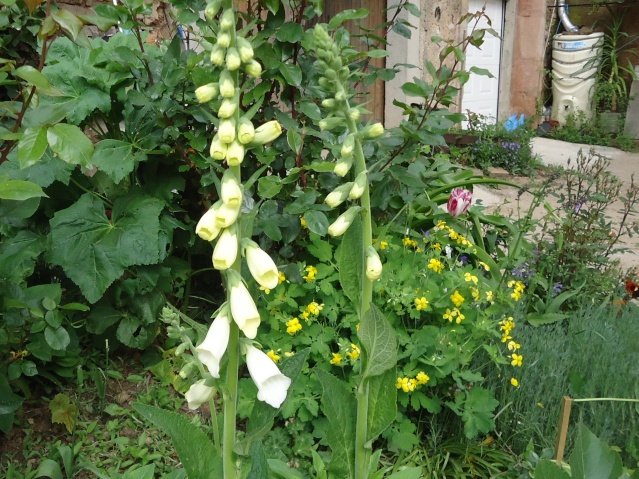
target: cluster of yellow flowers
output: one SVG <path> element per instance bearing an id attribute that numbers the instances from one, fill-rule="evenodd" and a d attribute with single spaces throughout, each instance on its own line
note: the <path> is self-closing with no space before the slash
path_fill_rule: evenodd
<path id="1" fill-rule="evenodd" d="M 520 300 L 523 294 L 525 287 L 525 286 L 521 281 L 511 280 L 507 283 L 507 284 L 509 288 L 513 288 L 513 291 L 510 296 L 516 301 Z"/>
<path id="2" fill-rule="evenodd" d="M 308 282 L 314 281 L 316 276 L 318 272 L 317 268 L 311 265 L 309 265 L 303 270 L 307 272 L 307 273 L 303 278 Z"/>
<path id="3" fill-rule="evenodd" d="M 314 301 L 307 305 L 307 306 L 304 312 L 301 313 L 301 317 L 306 321 L 308 322 L 310 319 L 312 314 L 314 317 L 319 315 L 324 306 L 323 304 L 318 304 L 318 303 Z"/>
<path id="4" fill-rule="evenodd" d="M 427 308 L 429 304 L 429 302 L 426 298 L 422 296 L 421 298 L 417 298 L 414 300 L 416 308 L 419 311 L 423 310 Z"/>
<path id="5" fill-rule="evenodd" d="M 268 357 L 276 363 L 281 359 L 281 354 L 277 354 L 282 350 L 280 349 L 279 348 L 277 352 L 271 349 L 267 354 Z M 292 352 L 284 352 L 284 356 L 286 357 L 290 357 L 294 355 L 294 353 Z"/>
<path id="6" fill-rule="evenodd" d="M 352 361 L 356 360 L 360 357 L 361 351 L 359 347 L 351 342 L 350 347 L 346 349 L 345 353 L 348 358 Z M 341 365 L 345 356 L 338 352 L 339 353 L 332 353 L 332 358 L 330 364 L 338 366 Z"/>
<path id="7" fill-rule="evenodd" d="M 445 221 L 439 221 L 435 227 L 435 230 L 443 230 L 447 232 L 450 239 L 460 245 L 465 247 L 469 247 L 473 245 L 466 237 L 456 231 L 452 228 L 446 225 Z"/>
<path id="8" fill-rule="evenodd" d="M 287 332 L 290 336 L 295 334 L 302 329 L 302 326 L 297 317 L 294 317 L 294 318 L 286 322 L 285 324 L 287 327 Z"/>
<path id="9" fill-rule="evenodd" d="M 465 298 L 458 292 L 460 291 L 455 290 L 453 294 L 451 296 L 451 300 L 458 309 L 465 300 Z"/>
<path id="10" fill-rule="evenodd" d="M 428 375 L 422 371 L 414 378 L 404 377 L 398 377 L 396 384 L 397 389 L 401 389 L 406 393 L 414 391 L 418 386 L 426 384 L 430 379 Z"/>
<path id="11" fill-rule="evenodd" d="M 408 237 L 405 237 L 402 242 L 404 246 L 409 247 L 417 248 L 418 244 L 417 241 L 412 239 Z"/>
<path id="12" fill-rule="evenodd" d="M 508 318 L 500 322 L 500 331 L 502 332 L 502 336 L 501 340 L 503 343 L 507 343 L 508 350 L 512 353 L 510 356 L 512 366 L 517 367 L 521 367 L 523 363 L 523 355 L 515 353 L 520 349 L 521 345 L 513 340 L 511 333 L 516 326 L 513 317 L 508 317 Z M 515 378 L 511 378 L 510 383 L 515 387 L 519 387 L 519 381 Z"/>
<path id="13" fill-rule="evenodd" d="M 427 268 L 432 270 L 437 273 L 441 273 L 442 272 L 444 268 L 444 264 L 439 260 L 435 258 L 433 258 L 429 260 L 429 265 L 428 263 Z"/>
<path id="14" fill-rule="evenodd" d="M 443 316 L 443 319 L 447 319 L 451 322 L 454 320 L 456 324 L 460 324 L 465 317 L 465 315 L 457 308 L 453 308 L 452 310 L 448 308 L 447 307 L 446 311 Z"/>

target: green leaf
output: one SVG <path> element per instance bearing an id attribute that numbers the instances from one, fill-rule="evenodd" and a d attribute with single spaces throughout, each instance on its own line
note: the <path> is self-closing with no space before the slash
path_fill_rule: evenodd
<path id="1" fill-rule="evenodd" d="M 47 343 L 52 349 L 59 351 L 65 350 L 70 343 L 70 338 L 69 334 L 66 329 L 60 326 L 56 328 L 52 328 L 51 326 L 47 326 L 44 331 L 44 336 Z"/>
<path id="2" fill-rule="evenodd" d="M 253 442 L 250 447 L 251 469 L 246 479 L 268 479 L 269 476 L 268 471 L 268 462 L 261 443 L 259 442 Z"/>
<path id="3" fill-rule="evenodd" d="M 104 172 L 117 184 L 127 175 L 133 172 L 137 164 L 147 159 L 147 155 L 142 151 L 138 150 L 134 152 L 134 146 L 129 142 L 111 139 L 105 139 L 96 144 L 92 159 L 93 164 L 100 170 Z"/>
<path id="4" fill-rule="evenodd" d="M 337 261 L 339 273 L 339 280 L 343 290 L 346 295 L 351 301 L 358 312 L 360 308 L 361 277 L 363 270 L 363 253 L 361 220 L 359 214 L 344 235 L 335 255 Z"/>
<path id="5" fill-rule="evenodd" d="M 422 467 L 412 467 L 395 473 L 390 475 L 385 479 L 420 479 L 422 476 Z"/>
<path id="6" fill-rule="evenodd" d="M 62 424 L 64 424 L 69 433 L 72 432 L 76 422 L 77 410 L 76 406 L 72 404 L 68 395 L 61 393 L 55 396 L 53 400 L 49 404 L 49 408 L 52 414 L 52 422 Z"/>
<path id="7" fill-rule="evenodd" d="M 47 139 L 47 127 L 30 127 L 25 130 L 23 135 L 18 144 L 17 149 L 17 156 L 21 168 L 26 168 L 36 163 L 42 157 L 48 146 Z"/>
<path id="8" fill-rule="evenodd" d="M 329 222 L 326 216 L 323 212 L 316 210 L 308 210 L 303 216 L 306 222 L 308 227 L 311 232 L 316 234 L 322 236 L 326 235 L 329 226 Z"/>
<path id="9" fill-rule="evenodd" d="M 32 198 L 39 197 L 48 197 L 43 191 L 41 187 L 29 181 L 17 180 L 8 180 L 5 174 L 4 176 L 0 177 L 0 199 L 22 201 Z"/>
<path id="10" fill-rule="evenodd" d="M 327 372 L 318 368 L 314 368 L 323 390 L 321 403 L 323 411 L 329 423 L 326 439 L 333 453 L 328 469 L 335 477 L 344 478 L 354 477 L 355 433 L 355 426 L 357 422 L 356 403 L 353 392 L 350 387 Z"/>
<path id="11" fill-rule="evenodd" d="M 287 140 L 288 144 L 291 149 L 296 155 L 299 154 L 302 147 L 302 137 L 298 132 L 291 128 L 287 132 Z"/>
<path id="12" fill-rule="evenodd" d="M 299 42 L 303 38 L 304 34 L 304 30 L 300 24 L 295 22 L 287 22 L 283 24 L 276 30 L 275 35 L 276 39 L 282 42 L 295 43 Z"/>
<path id="13" fill-rule="evenodd" d="M 616 479 L 622 474 L 622 464 L 621 459 L 618 453 L 610 449 L 606 443 L 598 438 L 582 424 L 579 427 L 578 434 L 573 452 L 570 458 L 570 463 L 573 479 Z"/>
<path id="14" fill-rule="evenodd" d="M 307 250 L 315 257 L 321 262 L 328 263 L 333 257 L 331 244 L 329 242 L 319 239 L 313 239 L 311 243 L 307 245 Z"/>
<path id="15" fill-rule="evenodd" d="M 124 475 L 123 473 L 122 479 L 155 479 L 155 464 L 148 464 L 132 471 L 127 471 Z"/>
<path id="16" fill-rule="evenodd" d="M 26 65 L 18 68 L 13 72 L 14 76 L 21 78 L 30 84 L 36 87 L 40 93 L 51 96 L 62 96 L 63 92 L 52 86 L 42 72 L 31 66 Z"/>
<path id="17" fill-rule="evenodd" d="M 535 468 L 534 473 L 534 477 L 537 479 L 569 479 L 572 477 L 568 473 L 554 462 L 550 460 L 546 459 L 540 459 Z"/>
<path id="18" fill-rule="evenodd" d="M 290 468 L 287 464 L 282 461 L 278 459 L 268 459 L 269 472 L 270 472 L 269 478 L 274 479 L 303 479 L 306 477 L 301 473 L 295 469 Z"/>
<path id="19" fill-rule="evenodd" d="M 119 278 L 128 266 L 155 264 L 159 261 L 159 237 L 160 227 L 159 216 L 164 206 L 160 200 L 147 197 L 133 191 L 126 196 L 118 198 L 113 206 L 111 221 L 107 218 L 103 203 L 93 195 L 86 193 L 75 204 L 64 210 L 58 211 L 50 221 L 52 247 L 50 255 L 51 262 L 61 266 L 70 279 L 78 285 L 85 296 L 91 303 L 96 303 L 112 282 Z"/>
<path id="20" fill-rule="evenodd" d="M 22 404 L 24 399 L 17 395 L 13 393 L 7 381 L 4 377 L 0 377 L 0 416 L 8 415 L 19 409 Z"/>
<path id="21" fill-rule="evenodd" d="M 495 425 L 493 412 L 499 403 L 494 397 L 492 392 L 479 386 L 474 386 L 467 394 L 463 409 L 462 418 L 464 422 L 464 431 L 467 438 L 473 438 L 479 433 L 487 433 L 494 429 Z"/>
<path id="22" fill-rule="evenodd" d="M 345 22 L 351 20 L 361 19 L 366 17 L 370 14 L 369 10 L 362 8 L 356 10 L 354 9 L 348 9 L 341 12 L 335 15 L 330 21 L 328 25 L 329 30 L 335 29 Z"/>
<path id="23" fill-rule="evenodd" d="M 258 192 L 261 198 L 271 198 L 277 195 L 280 191 L 282 187 L 281 179 L 277 176 L 272 175 L 263 177 L 258 180 Z"/>
<path id="24" fill-rule="evenodd" d="M 56 462 L 50 459 L 44 459 L 40 464 L 37 469 L 35 473 L 35 478 L 43 477 L 47 477 L 51 479 L 64 479 L 64 477 L 60 465 Z"/>
<path id="25" fill-rule="evenodd" d="M 206 479 L 219 478 L 223 477 L 221 453 L 215 447 L 209 438 L 201 429 L 190 422 L 185 416 L 169 411 L 139 403 L 133 403 L 132 407 L 147 420 L 159 427 L 170 435 L 178 455 L 183 465 L 189 479 Z"/>
<path id="26" fill-rule="evenodd" d="M 63 123 L 59 123 L 49 128 L 47 132 L 47 140 L 51 150 L 67 163 L 87 167 L 91 165 L 91 159 L 94 149 L 93 143 L 83 132 L 80 128 L 74 125 Z"/>
<path id="27" fill-rule="evenodd" d="M 367 442 L 375 440 L 395 419 L 397 414 L 397 389 L 395 386 L 397 375 L 396 369 L 392 367 L 382 374 L 372 377 L 369 381 L 367 386 L 368 392 L 368 433 Z"/>
<path id="28" fill-rule="evenodd" d="M 51 10 L 51 15 L 55 21 L 59 24 L 63 31 L 74 41 L 82 34 L 83 23 L 74 14 L 67 10 L 62 9 Z"/>
<path id="29" fill-rule="evenodd" d="M 397 342 L 394 330 L 381 311 L 372 303 L 369 309 L 365 312 L 359 329 L 357 333 L 366 352 L 365 359 L 365 366 L 363 376 L 367 378 L 381 374 L 396 365 L 397 361 Z"/>
<path id="30" fill-rule="evenodd" d="M 529 324 L 536 327 L 543 325 L 555 323 L 564 320 L 567 316 L 567 314 L 561 313 L 530 313 L 525 317 Z"/>
<path id="31" fill-rule="evenodd" d="M 105 32 L 112 27 L 117 25 L 119 23 L 115 20 L 106 18 L 102 16 L 89 14 L 85 14 L 81 15 L 78 15 L 78 17 L 83 23 L 97 26 L 100 31 Z"/>
<path id="32" fill-rule="evenodd" d="M 298 87 L 301 85 L 302 77 L 302 72 L 301 68 L 297 65 L 282 63 L 279 67 L 280 72 L 286 81 L 289 85 Z"/>

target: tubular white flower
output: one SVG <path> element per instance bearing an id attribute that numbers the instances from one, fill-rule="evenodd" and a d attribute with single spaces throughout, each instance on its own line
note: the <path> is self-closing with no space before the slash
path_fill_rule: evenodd
<path id="1" fill-rule="evenodd" d="M 353 186 L 349 193 L 349 199 L 356 199 L 360 198 L 363 194 L 368 183 L 367 171 L 366 170 L 359 173 L 356 178 L 354 182 Z"/>
<path id="2" fill-rule="evenodd" d="M 222 142 L 228 144 L 232 143 L 235 138 L 236 130 L 235 126 L 235 122 L 231 119 L 222 119 L 219 125 L 217 134 Z"/>
<path id="3" fill-rule="evenodd" d="M 234 173 L 231 169 L 227 169 L 224 173 L 221 182 L 221 197 L 222 201 L 230 206 L 236 207 L 236 206 L 241 204 L 243 194 L 242 189 Z"/>
<path id="4" fill-rule="evenodd" d="M 221 118 L 230 118 L 234 114 L 237 109 L 239 101 L 239 94 L 236 93 L 232 98 L 225 98 L 222 102 L 218 111 L 218 116 Z"/>
<path id="5" fill-rule="evenodd" d="M 241 205 L 232 206 L 226 203 L 221 202 L 221 204 L 218 209 L 216 213 L 215 220 L 215 225 L 221 229 L 227 228 L 236 222 L 238 216 L 240 211 Z"/>
<path id="6" fill-rule="evenodd" d="M 221 271 L 230 268 L 237 259 L 238 249 L 237 229 L 235 223 L 229 227 L 223 230 L 215 246 L 212 258 L 214 268 Z"/>
<path id="7" fill-rule="evenodd" d="M 357 214 L 362 208 L 355 206 L 350 208 L 344 213 L 337 218 L 328 228 L 328 232 L 331 236 L 336 237 L 340 236 L 345 233 L 350 226 L 354 220 Z"/>
<path id="8" fill-rule="evenodd" d="M 354 146 L 355 142 L 355 138 L 353 134 L 348 134 L 341 148 L 341 156 L 344 157 L 348 157 L 352 155 L 353 153 Z"/>
<path id="9" fill-rule="evenodd" d="M 212 205 L 209 209 L 201 218 L 197 224 L 195 232 L 201 238 L 206 241 L 212 241 L 219 235 L 221 228 L 216 225 L 217 212 L 222 204 L 221 200 Z"/>
<path id="10" fill-rule="evenodd" d="M 234 13 L 232 9 L 225 10 L 220 19 L 220 28 L 224 31 L 228 31 L 232 29 L 235 25 L 235 20 Z"/>
<path id="11" fill-rule="evenodd" d="M 228 147 L 226 158 L 227 162 L 229 166 L 237 166 L 241 164 L 244 158 L 245 154 L 245 148 L 242 144 L 237 141 L 233 141 Z"/>
<path id="12" fill-rule="evenodd" d="M 231 269 L 227 271 L 228 277 L 230 293 L 230 306 L 232 318 L 248 339 L 255 339 L 260 322 L 259 313 L 252 297 L 244 284 L 240 275 L 237 271 Z"/>
<path id="13" fill-rule="evenodd" d="M 196 88 L 195 93 L 197 100 L 201 103 L 205 103 L 210 101 L 216 97 L 219 93 L 219 89 L 217 83 L 210 83 Z"/>
<path id="14" fill-rule="evenodd" d="M 227 49 L 226 60 L 226 66 L 230 71 L 234 71 L 238 69 L 241 65 L 241 59 L 239 53 L 236 48 L 232 47 Z"/>
<path id="15" fill-rule="evenodd" d="M 222 160 L 226 157 L 228 145 L 220 140 L 219 135 L 215 134 L 213 138 L 210 149 L 210 155 L 213 159 L 218 160 Z"/>
<path id="16" fill-rule="evenodd" d="M 250 42 L 244 38 L 238 36 L 236 40 L 237 42 L 239 54 L 242 62 L 247 63 L 252 60 L 254 55 L 254 51 Z"/>
<path id="17" fill-rule="evenodd" d="M 344 184 L 339 186 L 326 196 L 324 202 L 332 208 L 336 208 L 348 199 L 349 193 L 353 186 L 353 182 L 348 182 Z"/>
<path id="18" fill-rule="evenodd" d="M 235 95 L 235 86 L 234 81 L 231 74 L 228 70 L 224 69 L 220 75 L 219 86 L 219 93 L 225 98 L 233 98 Z"/>
<path id="19" fill-rule="evenodd" d="M 252 123 L 248 118 L 242 117 L 240 119 L 237 131 L 237 138 L 241 144 L 247 144 L 254 140 L 255 133 L 255 129 Z"/>
<path id="20" fill-rule="evenodd" d="M 346 176 L 350 170 L 352 166 L 353 162 L 353 157 L 351 156 L 349 157 L 343 157 L 338 160 L 335 165 L 334 169 L 334 173 L 339 176 L 342 177 Z"/>
<path id="21" fill-rule="evenodd" d="M 246 73 L 250 76 L 254 78 L 258 78 L 261 76 L 262 70 L 261 64 L 257 61 L 253 59 L 245 65 L 244 69 Z"/>
<path id="22" fill-rule="evenodd" d="M 198 409 L 201 405 L 212 399 L 215 393 L 215 388 L 205 385 L 205 379 L 202 379 L 191 386 L 185 395 L 185 399 L 187 400 L 189 409 L 194 410 Z"/>
<path id="23" fill-rule="evenodd" d="M 246 360 L 248 369 L 252 379 L 258 388 L 257 399 L 265 402 L 275 408 L 279 408 L 286 398 L 287 392 L 291 384 L 291 379 L 283 375 L 273 361 L 263 352 L 251 345 L 246 345 Z"/>
<path id="24" fill-rule="evenodd" d="M 216 45 L 226 49 L 230 46 L 231 38 L 230 34 L 224 32 L 219 34 L 216 41 Z"/>
<path id="25" fill-rule="evenodd" d="M 253 241 L 245 238 L 242 245 L 249 269 L 255 281 L 263 287 L 269 289 L 274 289 L 279 283 L 279 272 L 272 258 Z"/>
<path id="26" fill-rule="evenodd" d="M 253 139 L 251 143 L 253 145 L 263 145 L 269 143 L 273 141 L 281 135 L 282 131 L 281 125 L 278 121 L 272 120 L 261 125 L 255 129 L 255 134 Z"/>
<path id="27" fill-rule="evenodd" d="M 384 133 L 384 128 L 382 124 L 378 122 L 374 124 L 366 126 L 361 132 L 363 138 L 372 139 L 376 138 L 380 136 Z"/>
<path id="28" fill-rule="evenodd" d="M 219 378 L 219 368 L 221 360 L 226 351 L 228 345 L 230 333 L 230 318 L 228 305 L 224 304 L 210 327 L 204 340 L 196 349 L 199 359 L 207 368 L 210 374 L 215 378 Z"/>
<path id="29" fill-rule="evenodd" d="M 224 64 L 225 54 L 225 49 L 221 46 L 217 44 L 213 46 L 211 53 L 210 58 L 211 63 L 217 66 L 221 66 Z"/>
<path id="30" fill-rule="evenodd" d="M 369 280 L 373 281 L 377 280 L 381 276 L 382 270 L 382 264 L 378 254 L 374 247 L 371 246 L 367 248 L 366 255 L 366 275 Z"/>

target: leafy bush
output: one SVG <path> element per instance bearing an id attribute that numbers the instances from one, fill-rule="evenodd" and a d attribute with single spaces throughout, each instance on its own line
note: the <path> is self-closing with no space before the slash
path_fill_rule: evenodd
<path id="1" fill-rule="evenodd" d="M 566 120 L 565 124 L 561 125 L 550 132 L 547 137 L 559 140 L 590 145 L 610 146 L 619 148 L 625 151 L 632 151 L 636 146 L 635 141 L 621 133 L 613 133 L 601 127 L 599 118 L 597 117 L 593 120 L 585 118 L 584 112 L 580 112 L 576 115 L 569 115 Z"/>

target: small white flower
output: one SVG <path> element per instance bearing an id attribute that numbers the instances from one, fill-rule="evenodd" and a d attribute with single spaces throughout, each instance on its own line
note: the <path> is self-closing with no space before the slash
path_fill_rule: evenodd
<path id="1" fill-rule="evenodd" d="M 226 66 L 230 71 L 234 71 L 238 69 L 241 65 L 241 59 L 238 51 L 235 47 L 231 47 L 227 49 L 226 60 Z"/>
<path id="2" fill-rule="evenodd" d="M 334 173 L 339 176 L 342 177 L 346 176 L 350 170 L 352 166 L 353 162 L 353 157 L 351 156 L 349 157 L 343 157 L 339 159 L 336 163 L 334 169 Z"/>
<path id="3" fill-rule="evenodd" d="M 352 187 L 353 187 L 353 182 L 348 182 L 335 188 L 332 192 L 327 195 L 324 202 L 332 208 L 335 208 L 342 204 L 348 197 Z"/>
<path id="4" fill-rule="evenodd" d="M 244 240 L 243 244 L 244 248 L 244 254 L 247 260 L 248 266 L 252 276 L 259 285 L 267 289 L 274 289 L 279 283 L 279 272 L 272 258 L 265 252 L 254 242 L 250 240 Z"/>
<path id="5" fill-rule="evenodd" d="M 369 280 L 373 281 L 377 280 L 381 276 L 382 270 L 382 264 L 378 254 L 374 247 L 370 246 L 366 252 L 366 275 Z"/>
<path id="6" fill-rule="evenodd" d="M 218 116 L 221 118 L 231 118 L 237 109 L 239 101 L 239 95 L 235 94 L 233 98 L 225 98 L 222 102 L 218 111 Z"/>
<path id="7" fill-rule="evenodd" d="M 205 103 L 210 101 L 216 97 L 219 93 L 219 89 L 217 83 L 210 83 L 199 87 L 195 90 L 195 94 L 197 99 L 199 103 Z"/>
<path id="8" fill-rule="evenodd" d="M 355 180 L 352 188 L 349 193 L 349 199 L 356 199 L 360 198 L 363 194 L 368 183 L 368 178 L 367 171 L 361 171 L 357 176 Z"/>
<path id="9" fill-rule="evenodd" d="M 237 141 L 233 141 L 228 147 L 226 158 L 227 162 L 229 166 L 239 166 L 242 162 L 244 158 L 245 154 L 245 146 Z"/>
<path id="10" fill-rule="evenodd" d="M 248 118 L 242 117 L 239 122 L 239 125 L 237 131 L 237 138 L 241 144 L 247 144 L 251 142 L 254 138 L 255 134 L 255 129 L 252 123 Z"/>
<path id="11" fill-rule="evenodd" d="M 250 42 L 244 38 L 238 36 L 236 40 L 237 42 L 239 54 L 242 62 L 247 63 L 252 60 L 254 55 L 254 51 Z"/>
<path id="12" fill-rule="evenodd" d="M 236 221 L 240 211 L 241 203 L 233 206 L 226 203 L 221 202 L 216 214 L 215 219 L 215 225 L 221 229 L 226 228 L 232 225 Z"/>
<path id="13" fill-rule="evenodd" d="M 258 400 L 265 402 L 275 408 L 279 408 L 286 398 L 287 391 L 291 384 L 291 379 L 282 374 L 274 362 L 263 352 L 249 344 L 246 348 L 246 360 L 249 372 L 254 382 L 258 388 Z"/>
<path id="14" fill-rule="evenodd" d="M 215 246 L 212 258 L 214 268 L 218 270 L 225 270 L 231 267 L 235 262 L 237 258 L 238 248 L 238 242 L 235 223 L 229 227 L 223 230 Z"/>
<path id="15" fill-rule="evenodd" d="M 345 233 L 348 228 L 351 225 L 360 209 L 360 207 L 351 207 L 344 213 L 337 218 L 328 228 L 328 232 L 331 236 L 336 237 L 340 236 Z"/>
<path id="16" fill-rule="evenodd" d="M 213 159 L 218 160 L 224 160 L 227 154 L 228 145 L 220 140 L 218 135 L 216 134 L 213 138 L 210 149 L 210 155 Z"/>
<path id="17" fill-rule="evenodd" d="M 230 306 L 232 318 L 243 332 L 247 338 L 252 339 L 256 337 L 258 327 L 260 323 L 260 318 L 259 313 L 252 297 L 243 282 L 239 273 L 232 269 L 228 271 L 228 276 L 230 291 Z"/>
<path id="18" fill-rule="evenodd" d="M 262 68 L 260 63 L 254 59 L 252 60 L 246 64 L 244 68 L 246 73 L 250 76 L 254 78 L 258 78 L 260 77 L 262 72 Z"/>
<path id="19" fill-rule="evenodd" d="M 228 346 L 230 331 L 230 324 L 229 309 L 226 303 L 220 310 L 210 327 L 204 340 L 196 349 L 199 359 L 207 368 L 210 374 L 215 378 L 219 378 L 219 368 L 221 360 Z"/>
<path id="20" fill-rule="evenodd" d="M 233 78 L 231 74 L 228 70 L 224 69 L 220 75 L 219 86 L 219 91 L 221 95 L 225 98 L 233 98 L 235 95 L 235 84 Z"/>
<path id="21" fill-rule="evenodd" d="M 256 128 L 254 137 L 251 144 L 259 145 L 263 145 L 269 143 L 273 141 L 280 136 L 282 132 L 282 128 L 279 122 L 275 120 L 272 120 L 261 125 Z"/>
<path id="22" fill-rule="evenodd" d="M 235 138 L 236 130 L 234 121 L 231 119 L 224 119 L 220 121 L 217 135 L 218 135 L 220 140 L 224 143 L 228 144 L 232 143 Z"/>
<path id="23" fill-rule="evenodd" d="M 212 241 L 219 235 L 221 228 L 217 226 L 216 221 L 217 213 L 223 202 L 219 201 L 212 205 L 209 209 L 201 218 L 198 223 L 195 230 L 196 234 L 206 241 Z"/>
<path id="24" fill-rule="evenodd" d="M 223 202 L 233 207 L 235 207 L 241 203 L 242 199 L 242 190 L 234 173 L 231 169 L 226 169 L 223 175 L 221 183 L 221 198 Z"/>
<path id="25" fill-rule="evenodd" d="M 203 404 L 212 399 L 215 393 L 215 388 L 205 385 L 205 381 L 206 380 L 202 379 L 191 386 L 185 395 L 185 399 L 187 400 L 189 409 L 194 410 L 199 408 Z"/>

